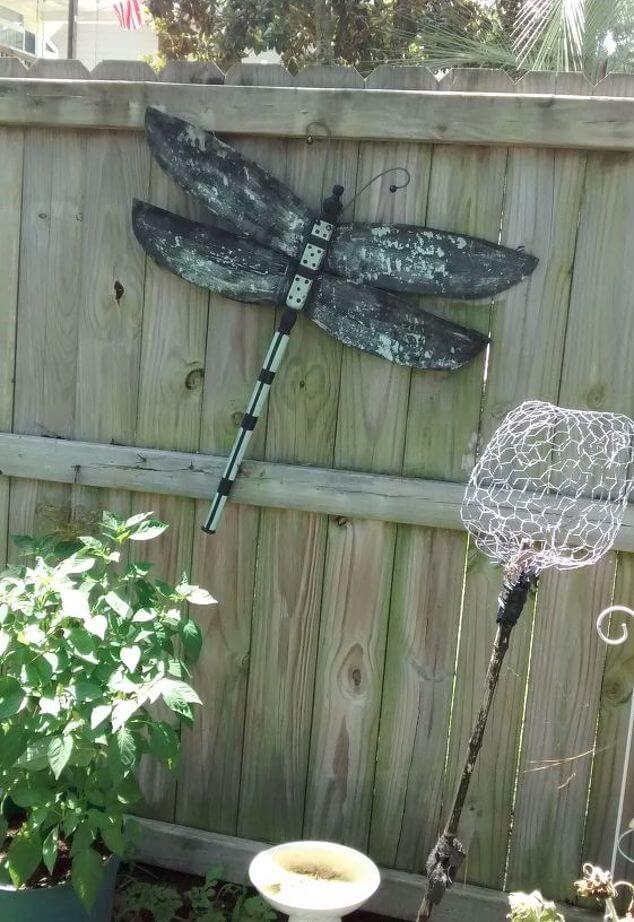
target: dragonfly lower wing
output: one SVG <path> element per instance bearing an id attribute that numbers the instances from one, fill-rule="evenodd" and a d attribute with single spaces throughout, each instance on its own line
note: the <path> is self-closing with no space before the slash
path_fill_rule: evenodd
<path id="1" fill-rule="evenodd" d="M 398 364 L 431 370 L 454 370 L 467 363 L 488 345 L 488 338 L 479 332 L 460 326 L 421 309 L 385 291 L 358 285 L 325 274 L 317 282 L 310 302 L 305 311 L 317 325 L 345 344 L 379 356 Z"/>
<path id="2" fill-rule="evenodd" d="M 244 238 L 238 237 L 218 228 L 190 220 L 144 202 L 136 201 L 133 207 L 133 228 L 138 241 L 155 262 L 190 282 L 234 300 L 256 303 L 279 303 L 288 286 L 291 261 L 284 256 Z"/>
<path id="3" fill-rule="evenodd" d="M 521 250 L 512 249 L 471 236 L 408 225 L 343 224 L 336 228 L 325 266 L 328 271 L 360 284 L 367 284 L 395 292 L 427 294 L 456 299 L 475 299 L 491 296 L 512 286 L 531 273 L 537 264 L 537 258 Z"/>

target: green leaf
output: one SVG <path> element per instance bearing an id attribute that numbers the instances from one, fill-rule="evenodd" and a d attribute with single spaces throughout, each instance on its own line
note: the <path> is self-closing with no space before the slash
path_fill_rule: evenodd
<path id="1" fill-rule="evenodd" d="M 2 846 L 7 834 L 8 828 L 8 821 L 4 816 L 0 814 L 0 853 L 2 850 Z"/>
<path id="2" fill-rule="evenodd" d="M 126 844 L 122 829 L 122 819 L 118 817 L 117 818 L 104 815 L 104 820 L 100 824 L 100 829 L 101 837 L 109 850 L 113 853 L 123 857 L 126 849 Z"/>
<path id="3" fill-rule="evenodd" d="M 42 843 L 38 834 L 34 833 L 28 835 L 20 831 L 12 841 L 7 854 L 6 863 L 14 886 L 19 887 L 26 883 L 38 866 L 42 858 Z"/>
<path id="4" fill-rule="evenodd" d="M 175 770 L 180 753 L 180 743 L 179 738 L 173 728 L 164 722 L 158 722 L 150 725 L 149 732 L 149 753 L 164 764 L 171 770 Z"/>
<path id="5" fill-rule="evenodd" d="M 181 702 L 197 704 L 202 704 L 200 698 L 191 686 L 180 680 L 165 677 L 159 681 L 160 692 L 167 706 L 171 708 L 173 704 Z"/>
<path id="6" fill-rule="evenodd" d="M 216 604 L 217 600 L 213 598 L 209 592 L 203 588 L 185 583 L 182 583 L 176 587 L 176 592 L 185 599 L 192 604 L 204 606 Z"/>
<path id="7" fill-rule="evenodd" d="M 74 555 L 60 562 L 57 568 L 58 572 L 64 575 L 71 574 L 78 574 L 86 572 L 92 568 L 96 561 L 94 557 L 77 557 Z"/>
<path id="8" fill-rule="evenodd" d="M 42 696 L 39 700 L 39 708 L 42 713 L 57 717 L 60 711 L 61 705 L 59 698 L 53 698 Z"/>
<path id="9" fill-rule="evenodd" d="M 88 912 L 93 906 L 101 885 L 103 876 L 103 870 L 102 861 L 96 851 L 89 847 L 79 852 L 75 855 L 72 863 L 71 878 L 75 892 Z"/>
<path id="10" fill-rule="evenodd" d="M 108 626 L 108 620 L 105 615 L 97 614 L 86 620 L 85 625 L 87 631 L 103 640 L 105 636 Z"/>
<path id="11" fill-rule="evenodd" d="M 166 531 L 169 526 L 156 520 L 151 519 L 144 522 L 130 534 L 130 541 L 145 541 L 152 540 L 158 537 Z"/>
<path id="12" fill-rule="evenodd" d="M 62 607 L 62 613 L 67 617 L 79 619 L 83 621 L 87 619 L 90 615 L 90 611 L 88 597 L 83 591 L 76 589 L 65 589 L 60 592 Z"/>
<path id="13" fill-rule="evenodd" d="M 129 718 L 139 709 L 140 705 L 137 700 L 132 699 L 130 700 L 121 700 L 116 702 L 113 707 L 112 716 L 112 724 L 113 730 L 117 731 L 126 724 Z"/>
<path id="14" fill-rule="evenodd" d="M 24 752 L 27 744 L 27 733 L 22 729 L 12 727 L 5 735 L 0 736 L 0 769 L 10 769 Z"/>
<path id="15" fill-rule="evenodd" d="M 103 697 L 103 691 L 102 687 L 93 682 L 85 680 L 79 680 L 71 686 L 71 690 L 76 700 L 80 702 L 89 702 Z"/>
<path id="16" fill-rule="evenodd" d="M 37 782 L 30 784 L 26 782 L 13 785 L 11 789 L 11 798 L 15 804 L 21 807 L 30 808 L 41 806 L 50 794 L 50 790 L 37 784 Z"/>
<path id="17" fill-rule="evenodd" d="M 83 628 L 74 628 L 69 632 L 68 639 L 68 644 L 76 656 L 88 662 L 95 664 L 99 662 L 94 653 L 94 642 L 91 635 Z"/>
<path id="18" fill-rule="evenodd" d="M 99 726 L 109 717 L 112 712 L 112 705 L 98 705 L 92 709 L 90 723 L 91 729 L 95 730 Z"/>
<path id="19" fill-rule="evenodd" d="M 135 671 L 139 663 L 141 656 L 141 650 L 139 646 L 135 645 L 121 648 L 120 653 L 120 659 L 131 673 Z"/>
<path id="20" fill-rule="evenodd" d="M 137 780 L 132 777 L 127 777 L 122 783 L 118 785 L 116 795 L 119 802 L 125 806 L 129 806 L 139 801 L 142 795 Z"/>
<path id="21" fill-rule="evenodd" d="M 71 848 L 71 855 L 73 857 L 91 846 L 95 839 L 95 833 L 91 825 L 87 820 L 83 820 L 78 826 L 73 834 Z"/>
<path id="22" fill-rule="evenodd" d="M 126 528 L 130 529 L 149 519 L 153 514 L 151 511 L 150 512 L 138 513 L 132 516 L 125 520 L 124 524 Z"/>
<path id="23" fill-rule="evenodd" d="M 0 630 L 0 656 L 4 655 L 4 654 L 8 648 L 11 641 L 11 636 L 6 632 Z"/>
<path id="24" fill-rule="evenodd" d="M 124 770 L 128 770 L 134 766 L 137 752 L 135 739 L 130 730 L 123 726 L 115 735 L 115 745 L 118 751 L 120 762 Z"/>
<path id="25" fill-rule="evenodd" d="M 116 593 L 113 591 L 109 591 L 105 597 L 105 600 L 112 610 L 121 617 L 127 617 L 131 610 L 129 604 Z"/>
<path id="26" fill-rule="evenodd" d="M 25 696 L 19 683 L 13 676 L 0 676 L 0 721 L 4 720 L 14 715 L 20 711 L 25 700 Z"/>
<path id="27" fill-rule="evenodd" d="M 42 848 L 42 855 L 44 863 L 48 871 L 52 876 L 57 858 L 59 837 L 59 826 L 57 825 L 50 830 L 43 843 Z"/>
<path id="28" fill-rule="evenodd" d="M 49 743 L 47 755 L 49 764 L 56 780 L 58 779 L 69 761 L 73 748 L 73 737 L 69 735 L 55 736 Z"/>
<path id="29" fill-rule="evenodd" d="M 202 634 L 200 629 L 196 622 L 191 619 L 187 619 L 182 622 L 180 628 L 180 634 L 184 649 L 187 656 L 192 662 L 196 662 L 200 654 L 202 646 Z"/>

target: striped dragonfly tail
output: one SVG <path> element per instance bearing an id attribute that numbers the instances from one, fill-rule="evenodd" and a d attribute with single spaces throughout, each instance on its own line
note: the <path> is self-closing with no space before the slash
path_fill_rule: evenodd
<path id="1" fill-rule="evenodd" d="M 225 468 L 202 529 L 205 533 L 214 534 L 217 530 L 229 495 L 237 476 L 259 417 L 263 409 L 275 376 L 286 350 L 290 334 L 297 318 L 297 311 L 287 308 L 282 315 L 277 329 L 272 339 L 253 392 L 242 420 Z"/>

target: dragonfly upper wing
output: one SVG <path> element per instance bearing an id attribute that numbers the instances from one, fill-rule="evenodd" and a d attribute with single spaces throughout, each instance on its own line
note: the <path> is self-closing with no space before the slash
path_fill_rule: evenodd
<path id="1" fill-rule="evenodd" d="M 425 369 L 454 370 L 467 363 L 488 344 L 488 338 L 477 332 L 452 323 L 421 309 L 383 290 L 357 285 L 329 275 L 323 275 L 316 284 L 310 302 L 305 310 L 320 327 L 344 343 L 400 364 Z"/>
<path id="2" fill-rule="evenodd" d="M 311 211 L 290 189 L 255 163 L 245 158 L 235 149 L 219 140 L 214 134 L 148 106 L 145 123 L 147 139 L 153 155 L 162 168 L 187 192 L 201 201 L 221 225 L 239 235 L 248 237 L 288 255 L 296 256 L 315 219 Z"/>
<path id="3" fill-rule="evenodd" d="M 288 275 L 291 261 L 286 257 L 247 239 L 237 237 L 223 230 L 184 218 L 144 202 L 135 201 L 132 214 L 134 234 L 145 250 L 157 263 L 196 285 L 210 289 L 228 298 L 254 303 L 278 303 L 288 287 Z"/>
<path id="4" fill-rule="evenodd" d="M 532 272 L 539 260 L 522 250 L 514 250 L 472 236 L 407 225 L 342 224 L 336 229 L 326 263 L 326 270 L 353 281 L 397 292 L 410 292 L 457 299 L 474 299 L 493 295 L 510 287 Z"/>

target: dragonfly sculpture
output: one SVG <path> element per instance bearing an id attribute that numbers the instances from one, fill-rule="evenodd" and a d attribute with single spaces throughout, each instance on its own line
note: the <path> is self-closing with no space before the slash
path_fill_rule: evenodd
<path id="1" fill-rule="evenodd" d="M 193 283 L 240 302 L 280 306 L 282 313 L 203 528 L 214 534 L 300 310 L 339 341 L 396 363 L 421 369 L 454 370 L 469 362 L 489 341 L 485 335 L 432 314 L 399 295 L 415 294 L 457 299 L 482 299 L 507 289 L 531 273 L 538 262 L 534 256 L 474 237 L 417 226 L 340 222 L 343 188 L 338 184 L 324 201 L 319 217 L 283 183 L 212 134 L 178 118 L 148 107 L 145 124 L 151 154 L 170 177 L 208 209 L 210 222 L 195 222 L 139 200 L 133 205 L 133 226 L 136 237 L 148 254 L 160 265 Z"/>

